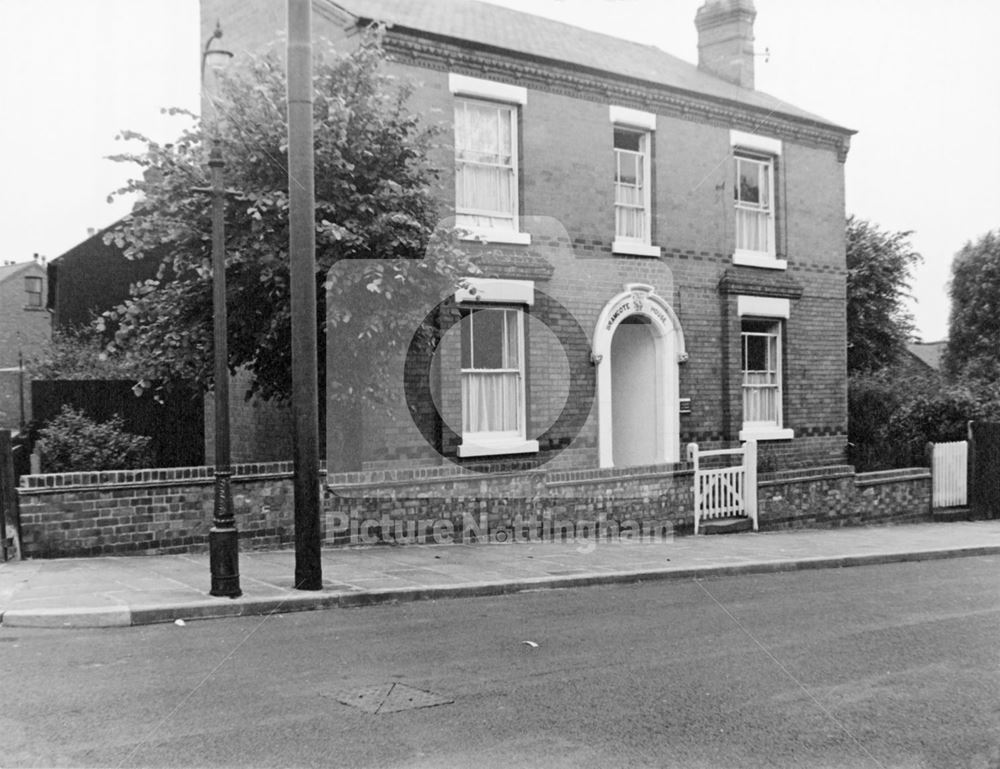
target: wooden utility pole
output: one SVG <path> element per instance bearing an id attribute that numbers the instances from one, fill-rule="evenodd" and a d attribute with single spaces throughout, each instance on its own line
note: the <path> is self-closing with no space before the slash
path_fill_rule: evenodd
<path id="1" fill-rule="evenodd" d="M 315 226 L 312 58 L 311 22 L 311 0 L 288 0 L 287 94 L 288 106 L 289 227 L 292 371 L 292 401 L 294 420 L 294 515 L 296 562 L 295 567 L 295 587 L 304 590 L 322 589 L 320 518 L 321 505 L 319 479 L 317 336 L 317 314 L 315 268 Z"/>

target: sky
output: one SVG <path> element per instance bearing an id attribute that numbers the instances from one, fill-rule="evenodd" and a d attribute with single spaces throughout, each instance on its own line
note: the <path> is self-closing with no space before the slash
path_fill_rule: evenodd
<path id="1" fill-rule="evenodd" d="M 911 307 L 919 334 L 926 342 L 946 338 L 951 257 L 966 243 L 1000 226 L 1000 50 L 995 37 L 1000 25 L 1000 4 L 993 0 L 837 0 L 756 0 L 756 48 L 771 54 L 757 59 L 756 88 L 857 131 L 846 166 L 847 211 L 891 231 L 912 230 L 911 244 L 925 257 L 914 278 Z M 129 168 L 105 159 L 128 146 L 114 138 L 121 129 L 135 129 L 163 142 L 176 137 L 185 123 L 160 114 L 161 107 L 198 108 L 200 49 L 197 0 L 0 0 L 0 145 L 6 149 L 0 187 L 0 262 L 29 260 L 35 252 L 52 259 L 86 238 L 88 228 L 103 228 L 129 211 L 126 200 L 109 205 L 106 197 L 129 177 Z M 693 63 L 698 58 L 694 15 L 702 0 L 493 0 L 500 4 L 659 47 Z"/>

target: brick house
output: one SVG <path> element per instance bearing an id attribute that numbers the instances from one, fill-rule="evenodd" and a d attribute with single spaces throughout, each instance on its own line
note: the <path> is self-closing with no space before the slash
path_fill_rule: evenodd
<path id="1" fill-rule="evenodd" d="M 484 273 L 433 309 L 442 338 L 434 353 L 400 362 L 400 406 L 393 417 L 370 416 L 361 435 L 350 436 L 352 465 L 332 462 L 331 470 L 451 463 L 472 468 L 528 468 L 551 462 L 553 468 L 620 467 L 682 462 L 687 442 L 719 447 L 754 437 L 770 470 L 842 463 L 846 441 L 846 345 L 844 219 L 844 165 L 853 132 L 754 89 L 753 0 L 708 0 L 697 10 L 698 66 L 646 46 L 473 0 L 415 3 L 404 0 L 315 0 L 313 34 L 349 44 L 357 28 L 382 21 L 393 72 L 418 84 L 409 106 L 427 116 L 446 115 L 454 141 L 435 158 L 443 173 L 442 212 L 463 229 Z M 285 22 L 281 3 L 202 0 L 203 38 L 221 20 L 227 47 L 235 52 L 262 47 Z M 333 423 L 327 445 L 346 442 Z"/>
<path id="2" fill-rule="evenodd" d="M 51 337 L 50 317 L 46 307 L 47 285 L 45 265 L 39 262 L 37 255 L 33 261 L 0 265 L 0 428 L 17 428 L 21 426 L 23 412 L 25 419 L 30 415 L 30 393 L 21 376 L 21 362 Z"/>
<path id="3" fill-rule="evenodd" d="M 313 33 L 352 46 L 359 28 L 381 20 L 392 72 L 416 84 L 410 106 L 430 122 L 444 121 L 448 138 L 431 159 L 441 171 L 441 215 L 464 231 L 481 273 L 428 303 L 426 318 L 439 340 L 399 359 L 395 411 L 366 414 L 359 429 L 331 418 L 320 534 L 323 544 L 458 540 L 506 542 L 527 532 L 528 541 L 619 536 L 692 532 L 698 503 L 697 475 L 683 448 L 689 441 L 713 449 L 756 438 L 761 458 L 756 497 L 761 529 L 927 520 L 930 516 L 930 473 L 921 468 L 858 474 L 843 464 L 847 432 L 844 164 L 853 132 L 753 89 L 753 0 L 708 0 L 697 10 L 698 66 L 658 50 L 473 0 L 313 0 Z M 205 547 L 212 518 L 212 479 L 208 467 L 173 470 L 92 475 L 27 476 L 19 489 L 26 553 L 46 556 L 130 552 L 178 552 Z M 233 500 L 242 547 L 290 544 L 295 538 L 292 462 L 238 465 L 233 476 Z M 220 24 L 237 66 L 245 51 L 262 49 L 285 27 L 285 4 L 268 0 L 201 0 L 202 41 Z"/>

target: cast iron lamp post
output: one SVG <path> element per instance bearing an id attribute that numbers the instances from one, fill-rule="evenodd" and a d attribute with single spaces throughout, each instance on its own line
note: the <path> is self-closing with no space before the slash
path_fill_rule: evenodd
<path id="1" fill-rule="evenodd" d="M 214 402 L 215 435 L 213 524 L 209 534 L 211 584 L 210 595 L 235 598 L 241 595 L 238 561 L 238 536 L 232 502 L 230 478 L 232 474 L 230 455 L 229 388 L 225 259 L 225 190 L 223 180 L 224 163 L 217 131 L 213 131 L 212 147 L 209 156 L 211 187 L 198 190 L 211 194 L 213 298 Z M 223 37 L 219 22 L 206 42 L 202 53 L 201 76 L 203 89 L 206 64 L 210 56 L 224 64 L 234 56 L 231 52 L 211 47 L 214 40 Z"/>

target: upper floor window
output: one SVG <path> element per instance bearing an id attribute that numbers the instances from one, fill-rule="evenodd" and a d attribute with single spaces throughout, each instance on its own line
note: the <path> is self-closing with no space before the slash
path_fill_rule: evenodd
<path id="1" fill-rule="evenodd" d="M 618 127 L 614 131 L 615 171 L 615 238 L 648 244 L 650 240 L 649 193 L 649 134 Z"/>
<path id="2" fill-rule="evenodd" d="M 786 268 L 788 262 L 777 258 L 776 229 L 776 162 L 781 153 L 781 141 L 748 133 L 731 131 L 731 139 L 734 149 L 734 166 L 735 240 L 734 263 L 752 266 L 782 269 Z"/>
<path id="3" fill-rule="evenodd" d="M 43 306 L 42 292 L 43 288 L 43 282 L 41 277 L 33 276 L 25 277 L 25 289 L 27 296 L 27 307 L 40 308 Z"/>
<path id="4" fill-rule="evenodd" d="M 660 256 L 660 249 L 651 244 L 652 218 L 652 149 L 656 118 L 654 114 L 627 108 L 611 106 L 609 111 L 613 129 L 614 175 L 614 208 L 615 228 L 612 252 L 645 256 Z"/>
<path id="5" fill-rule="evenodd" d="M 515 147 L 515 109 L 510 106 L 465 100 L 456 103 L 455 124 L 456 170 L 456 211 L 459 217 L 459 224 L 469 224 L 476 228 L 490 228 L 516 230 L 517 173 Z"/>
<path id="6" fill-rule="evenodd" d="M 756 252 L 771 256 L 775 255 L 774 235 L 773 162 L 769 159 L 747 156 L 737 155 L 735 159 L 736 168 L 735 193 L 736 217 L 736 250 Z"/>
<path id="7" fill-rule="evenodd" d="M 519 231 L 518 210 L 518 105 L 526 102 L 526 90 L 519 87 L 455 75 L 450 77 L 451 91 L 456 94 L 454 127 L 455 135 L 456 225 L 475 237 L 498 242 L 524 243 L 530 240 Z"/>

